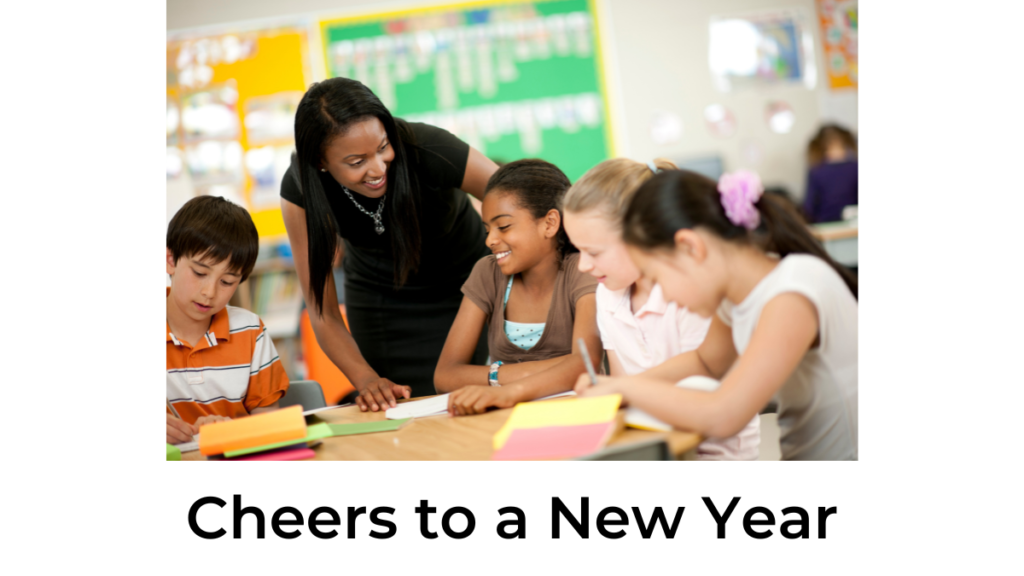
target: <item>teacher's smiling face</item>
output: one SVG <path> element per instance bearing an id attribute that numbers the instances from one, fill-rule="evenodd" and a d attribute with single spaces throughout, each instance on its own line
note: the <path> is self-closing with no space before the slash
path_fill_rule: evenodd
<path id="1" fill-rule="evenodd" d="M 387 192 L 387 170 L 395 154 L 383 125 L 378 118 L 372 117 L 350 125 L 346 132 L 330 141 L 324 152 L 324 162 L 321 167 L 327 170 L 336 181 L 352 191 L 370 198 L 379 198 Z"/>

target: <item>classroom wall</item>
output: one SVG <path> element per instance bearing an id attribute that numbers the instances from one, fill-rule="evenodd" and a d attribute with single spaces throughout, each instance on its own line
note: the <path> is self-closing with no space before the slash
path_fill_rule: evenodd
<path id="1" fill-rule="evenodd" d="M 807 141 L 823 120 L 837 121 L 857 130 L 857 91 L 832 92 L 826 85 L 814 0 L 597 0 L 604 3 L 607 27 L 604 47 L 613 71 L 613 107 L 618 129 L 616 134 L 617 154 L 641 160 L 657 157 L 688 158 L 721 155 L 726 169 L 748 168 L 757 169 L 766 185 L 783 185 L 799 199 L 803 197 L 805 172 L 804 152 Z M 724 93 L 715 88 L 708 66 L 708 20 L 713 16 L 738 15 L 782 8 L 799 8 L 815 39 L 817 86 L 811 90 L 798 83 Z M 174 30 L 311 13 L 343 14 L 347 12 L 429 5 L 439 2 L 368 2 L 364 0 L 219 0 L 168 0 L 167 27 Z M 715 136 L 705 128 L 704 107 L 718 103 L 730 108 L 737 121 L 736 133 L 727 139 Z M 766 103 L 779 100 L 789 103 L 795 114 L 795 124 L 788 134 L 771 133 L 763 116 Z M 666 112 L 682 120 L 683 131 L 678 143 L 656 144 L 651 135 L 652 119 Z"/>

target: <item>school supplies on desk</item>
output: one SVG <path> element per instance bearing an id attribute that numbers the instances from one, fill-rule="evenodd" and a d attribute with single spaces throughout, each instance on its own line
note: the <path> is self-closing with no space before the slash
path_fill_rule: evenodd
<path id="1" fill-rule="evenodd" d="M 607 423 L 614 421 L 621 402 L 621 395 L 615 394 L 589 398 L 569 398 L 544 402 L 522 403 L 517 404 L 509 418 L 501 429 L 494 435 L 494 448 L 499 451 L 505 444 L 514 430 L 566 426 L 575 426 Z"/>
<path id="2" fill-rule="evenodd" d="M 597 376 L 593 367 L 592 361 L 584 339 L 582 337 L 578 339 L 577 343 L 580 349 L 588 375 L 592 386 L 596 386 L 598 382 L 597 380 Z"/>
<path id="3" fill-rule="evenodd" d="M 399 419 L 345 424 L 328 424 L 332 432 L 331 436 L 339 436 L 361 434 L 398 430 L 412 421 L 412 418 Z"/>
<path id="4" fill-rule="evenodd" d="M 311 449 L 304 446 L 294 448 L 282 449 L 229 459 L 232 461 L 290 461 L 306 459 L 315 457 L 315 452 Z"/>
<path id="5" fill-rule="evenodd" d="M 306 430 L 306 436 L 299 440 L 290 440 L 259 446 L 224 452 L 224 457 L 228 459 L 245 460 L 251 459 L 244 457 L 260 453 L 266 453 L 283 449 L 307 448 L 311 447 L 310 443 L 316 443 L 327 437 L 371 433 L 397 430 L 411 421 L 411 418 L 401 420 L 391 420 L 346 424 L 338 424 L 320 423 L 309 426 Z"/>
<path id="6" fill-rule="evenodd" d="M 193 440 L 188 442 L 176 444 L 174 446 L 179 449 L 182 453 L 187 452 L 198 450 L 199 434 L 195 434 L 197 435 L 193 435 Z"/>
<path id="7" fill-rule="evenodd" d="M 302 416 L 308 416 L 316 414 L 320 412 L 326 411 L 349 406 L 354 405 L 354 403 L 348 403 L 346 404 L 325 406 L 304 411 Z"/>
<path id="8" fill-rule="evenodd" d="M 167 443 L 167 452 L 166 461 L 181 461 L 181 451 L 174 445 Z"/>
<path id="9" fill-rule="evenodd" d="M 590 454 L 603 448 L 618 429 L 618 423 L 613 420 L 608 422 L 569 426 L 553 426 L 537 428 L 521 428 L 513 430 L 505 444 L 491 456 L 493 460 L 541 460 L 575 458 Z"/>
<path id="10" fill-rule="evenodd" d="M 202 426 L 199 443 L 200 452 L 205 456 L 217 455 L 225 452 L 291 440 L 300 442 L 307 432 L 301 406 L 296 405 L 281 409 L 226 421 L 213 423 Z"/>
<path id="11" fill-rule="evenodd" d="M 625 413 L 625 424 L 630 427 L 639 429 L 663 432 L 672 430 L 671 426 L 652 416 L 636 407 L 628 407 Z"/>
<path id="12" fill-rule="evenodd" d="M 329 425 L 325 423 L 322 423 L 306 427 L 306 436 L 298 440 L 289 440 L 252 447 L 228 451 L 224 451 L 225 458 L 232 459 L 252 454 L 269 451 L 288 446 L 298 446 L 307 447 L 307 443 L 317 441 L 323 438 L 331 436 L 332 432 Z"/>
<path id="13" fill-rule="evenodd" d="M 448 409 L 448 402 L 449 394 L 444 394 L 431 398 L 407 402 L 398 405 L 397 407 L 388 409 L 385 413 L 385 417 L 392 420 L 432 416 L 447 413 Z"/>

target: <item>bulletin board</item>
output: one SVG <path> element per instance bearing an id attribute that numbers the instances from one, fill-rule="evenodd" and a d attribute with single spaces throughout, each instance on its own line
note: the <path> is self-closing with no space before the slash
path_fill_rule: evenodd
<path id="1" fill-rule="evenodd" d="M 212 194 L 226 197 L 249 209 L 261 238 L 281 236 L 285 233 L 279 201 L 280 182 L 294 148 L 293 129 L 295 109 L 311 80 L 307 26 L 285 26 L 249 31 L 170 38 L 167 45 L 167 108 L 168 188 L 181 179 L 188 179 L 195 194 Z"/>
<path id="2" fill-rule="evenodd" d="M 327 77 L 350 77 L 367 84 L 395 116 L 446 128 L 492 159 L 506 162 L 528 157 L 540 157 L 559 166 L 573 182 L 592 166 L 614 155 L 595 0 L 538 0 L 526 2 L 492 0 L 320 20 L 320 29 Z"/>
<path id="3" fill-rule="evenodd" d="M 818 13 L 822 36 L 826 70 L 830 89 L 855 89 L 858 85 L 858 2 L 854 0 L 818 0 Z"/>

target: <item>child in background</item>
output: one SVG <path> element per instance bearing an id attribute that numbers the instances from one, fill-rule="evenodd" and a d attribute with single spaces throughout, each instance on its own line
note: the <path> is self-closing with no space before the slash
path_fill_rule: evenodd
<path id="1" fill-rule="evenodd" d="M 167 236 L 167 272 L 172 279 L 166 298 L 167 346 L 167 443 L 174 444 L 191 441 L 202 425 L 276 409 L 289 384 L 275 348 L 262 322 L 255 313 L 226 305 L 239 286 L 252 272 L 258 252 L 258 234 L 248 212 L 220 197 L 202 196 L 188 201 L 169 222 Z"/>
<path id="2" fill-rule="evenodd" d="M 579 254 L 570 243 L 563 228 L 559 204 L 571 182 L 556 166 L 542 160 L 528 159 L 507 163 L 492 175 L 486 187 L 482 207 L 487 246 L 494 253 L 479 260 L 462 289 L 465 296 L 442 351 L 435 373 L 435 387 L 439 393 L 451 392 L 448 411 L 452 415 L 477 414 L 491 407 L 506 408 L 516 403 L 570 390 L 578 375 L 586 370 L 575 344 L 581 336 L 591 350 L 598 350 L 599 339 L 595 317 L 595 280 L 577 269 Z M 484 324 L 488 326 L 488 343 L 492 366 L 473 366 L 469 362 Z"/>
<path id="3" fill-rule="evenodd" d="M 691 171 L 666 171 L 648 180 L 632 198 L 623 222 L 623 235 L 631 257 L 643 274 L 662 286 L 665 297 L 704 317 L 714 316 L 706 339 L 697 350 L 680 355 L 640 375 L 626 378 L 601 378 L 598 386 L 591 388 L 585 378 L 578 379 L 576 391 L 583 395 L 622 393 L 624 400 L 675 427 L 718 438 L 736 435 L 773 397 L 777 400 L 782 456 L 784 460 L 857 460 L 857 426 L 857 323 L 856 278 L 831 260 L 794 213 L 770 195 L 761 196 L 760 180 L 752 173 L 725 174 L 719 184 Z M 701 391 L 663 385 L 693 375 L 722 380 L 714 391 Z"/>
<path id="4" fill-rule="evenodd" d="M 803 204 L 804 213 L 810 223 L 840 221 L 844 207 L 858 204 L 858 170 L 856 137 L 849 131 L 837 125 L 825 124 L 808 145 L 808 159 L 809 171 L 806 195 Z"/>
<path id="5" fill-rule="evenodd" d="M 602 162 L 587 172 L 571 187 L 563 202 L 566 230 L 574 245 L 580 250 L 579 269 L 596 277 L 599 283 L 596 293 L 597 318 L 601 339 L 608 356 L 611 376 L 631 376 L 652 368 L 679 354 L 697 349 L 703 341 L 711 322 L 664 298 L 661 287 L 640 272 L 630 258 L 622 238 L 621 222 L 629 202 L 636 190 L 658 170 L 676 169 L 674 163 L 661 159 L 646 165 L 623 157 Z M 756 460 L 759 454 L 760 436 L 760 418 L 756 414 L 739 433 L 729 438 L 706 440 L 697 447 L 698 458 L 704 460 Z"/>

